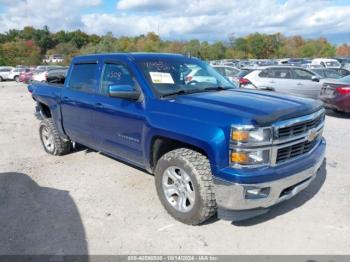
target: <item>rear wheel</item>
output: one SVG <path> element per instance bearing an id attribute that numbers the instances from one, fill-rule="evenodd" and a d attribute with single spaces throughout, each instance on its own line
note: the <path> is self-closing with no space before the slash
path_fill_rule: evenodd
<path id="1" fill-rule="evenodd" d="M 71 141 L 68 141 L 64 140 L 60 137 L 58 132 L 52 119 L 51 118 L 47 118 L 40 123 L 39 132 L 41 141 L 45 151 L 50 154 L 55 155 L 62 155 L 66 154 L 70 152 L 72 148 L 72 144 Z"/>
<path id="2" fill-rule="evenodd" d="M 0 75 L 0 82 L 2 82 L 4 80 Z"/>
<path id="3" fill-rule="evenodd" d="M 210 165 L 207 157 L 195 151 L 185 148 L 181 148 L 169 152 L 162 156 L 157 163 L 155 171 L 155 180 L 157 192 L 161 202 L 169 214 L 178 220 L 186 224 L 196 225 L 202 223 L 213 215 L 216 211 L 216 204 L 214 192 Z"/>

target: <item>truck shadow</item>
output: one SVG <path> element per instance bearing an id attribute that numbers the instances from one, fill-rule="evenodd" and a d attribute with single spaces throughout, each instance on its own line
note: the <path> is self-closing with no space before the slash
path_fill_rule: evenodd
<path id="1" fill-rule="evenodd" d="M 291 211 L 296 208 L 301 206 L 316 195 L 319 191 L 322 186 L 325 182 L 327 174 L 326 165 L 326 158 L 325 158 L 318 172 L 317 176 L 311 183 L 308 188 L 307 188 L 294 197 L 271 208 L 269 212 L 263 215 L 246 220 L 237 222 L 232 222 L 232 225 L 245 227 L 246 226 L 252 226 L 258 224 L 263 223 L 276 217 L 284 214 Z"/>
<path id="2" fill-rule="evenodd" d="M 10 172 L 8 173 L 0 173 L 0 255 L 48 255 L 48 262 L 51 255 L 87 255 L 88 249 L 85 232 L 78 209 L 73 200 L 67 191 L 46 187 L 42 187 L 37 184 L 28 176 L 21 173 Z M 88 261 L 88 256 L 80 256 L 78 261 Z"/>

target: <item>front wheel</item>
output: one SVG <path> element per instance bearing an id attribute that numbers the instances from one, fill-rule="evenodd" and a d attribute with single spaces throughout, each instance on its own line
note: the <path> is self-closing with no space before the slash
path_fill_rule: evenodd
<path id="1" fill-rule="evenodd" d="M 50 154 L 55 155 L 62 155 L 66 154 L 70 152 L 72 148 L 72 144 L 70 141 L 66 141 L 64 140 L 60 137 L 58 132 L 52 119 L 48 118 L 40 122 L 39 132 L 40 138 L 45 151 Z"/>
<path id="2" fill-rule="evenodd" d="M 16 82 L 19 82 L 19 76 L 15 76 L 14 79 Z"/>
<path id="3" fill-rule="evenodd" d="M 167 153 L 160 158 L 155 169 L 155 182 L 158 195 L 161 202 L 169 214 L 181 222 L 186 224 L 197 225 L 203 222 L 212 216 L 216 211 L 216 204 L 210 165 L 207 157 L 195 151 L 185 148 L 180 148 Z"/>

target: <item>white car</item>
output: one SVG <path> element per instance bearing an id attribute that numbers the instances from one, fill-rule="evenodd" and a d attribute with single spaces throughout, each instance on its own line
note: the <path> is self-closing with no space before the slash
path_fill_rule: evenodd
<path id="1" fill-rule="evenodd" d="M 313 59 L 311 63 L 311 64 L 316 65 L 320 65 L 326 68 L 341 68 L 341 63 L 335 59 L 317 58 L 319 59 Z"/>
<path id="2" fill-rule="evenodd" d="M 19 77 L 20 73 L 26 70 L 28 68 L 24 67 L 16 67 L 18 68 L 13 68 L 10 72 L 8 76 L 8 79 L 11 80 L 16 80 L 14 81 L 19 82 Z"/>
<path id="3" fill-rule="evenodd" d="M 0 82 L 7 80 L 11 79 L 9 77 L 10 73 L 13 68 L 14 67 L 0 67 Z"/>
<path id="4" fill-rule="evenodd" d="M 42 82 L 46 82 L 48 73 L 49 70 L 58 69 L 62 68 L 62 67 L 42 66 L 38 66 L 35 71 L 32 78 L 34 82 L 35 81 Z"/>
<path id="5" fill-rule="evenodd" d="M 242 87 L 249 88 L 274 91 L 291 94 L 304 97 L 316 99 L 319 97 L 320 90 L 322 85 L 320 81 L 320 76 L 313 72 L 301 67 L 289 66 L 270 66 L 259 69 L 252 71 L 243 78 L 248 82 Z"/>
<path id="6" fill-rule="evenodd" d="M 47 78 L 47 72 L 49 71 L 41 71 L 34 73 L 32 79 L 34 80 L 32 81 L 45 82 Z"/>

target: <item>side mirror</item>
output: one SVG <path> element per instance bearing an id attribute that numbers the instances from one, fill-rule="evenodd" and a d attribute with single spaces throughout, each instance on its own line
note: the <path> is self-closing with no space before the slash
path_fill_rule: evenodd
<path id="1" fill-rule="evenodd" d="M 140 95 L 140 91 L 136 90 L 133 86 L 129 85 L 110 85 L 108 89 L 108 93 L 110 97 L 124 98 L 125 99 L 135 100 L 139 99 Z"/>
<path id="2" fill-rule="evenodd" d="M 319 82 L 320 80 L 321 79 L 317 76 L 312 76 L 312 79 L 311 80 L 315 82 Z"/>

